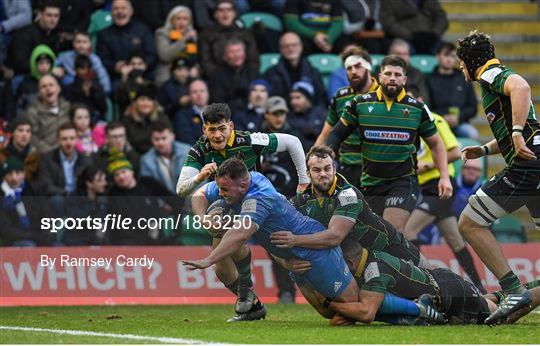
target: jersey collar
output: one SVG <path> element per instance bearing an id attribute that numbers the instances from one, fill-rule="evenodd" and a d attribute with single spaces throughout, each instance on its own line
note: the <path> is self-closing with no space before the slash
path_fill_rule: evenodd
<path id="1" fill-rule="evenodd" d="M 370 87 L 369 92 L 376 91 L 379 87 L 380 86 L 376 78 L 372 76 L 371 79 L 372 83 Z"/>
<path id="2" fill-rule="evenodd" d="M 334 192 L 336 188 L 338 180 L 337 173 L 334 178 L 333 182 L 330 188 L 326 194 L 329 196 L 331 196 Z M 315 190 L 313 185 L 311 183 L 311 189 L 314 196 L 318 196 L 317 192 Z"/>
<path id="3" fill-rule="evenodd" d="M 378 87 L 380 88 L 377 88 L 376 93 L 378 100 L 380 101 L 384 100 L 386 105 L 387 111 L 391 111 L 390 110 L 394 102 L 394 100 L 389 100 L 385 99 L 384 98 L 382 91 L 382 87 Z M 401 92 L 398 94 L 396 98 L 397 102 L 401 102 L 404 98 L 406 94 L 405 88 L 402 88 Z"/>
<path id="4" fill-rule="evenodd" d="M 227 147 L 232 147 L 233 144 L 235 139 L 235 131 L 233 130 L 227 142 Z M 223 155 L 221 156 L 225 156 L 226 152 L 226 149 L 222 150 L 219 152 Z"/>
<path id="5" fill-rule="evenodd" d="M 492 65 L 499 64 L 500 64 L 500 61 L 497 59 L 490 59 L 481 67 L 476 76 L 476 80 L 479 80 L 480 78 L 480 77 L 487 68 Z"/>

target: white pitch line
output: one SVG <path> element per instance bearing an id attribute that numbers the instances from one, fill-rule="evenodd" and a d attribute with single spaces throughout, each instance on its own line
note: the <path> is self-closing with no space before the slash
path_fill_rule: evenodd
<path id="1" fill-rule="evenodd" d="M 225 345 L 218 343 L 209 343 L 201 340 L 166 337 L 157 337 L 128 334 L 105 333 L 99 332 L 75 330 L 50 329 L 42 328 L 7 326 L 0 326 L 0 330 L 8 330 L 32 332 L 38 332 L 58 334 L 68 335 L 87 336 L 105 337 L 121 339 L 140 340 L 154 342 L 178 344 L 197 344 L 220 345 Z"/>

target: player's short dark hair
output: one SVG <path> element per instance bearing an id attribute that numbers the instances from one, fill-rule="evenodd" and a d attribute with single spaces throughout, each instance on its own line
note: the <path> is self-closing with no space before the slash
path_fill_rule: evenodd
<path id="1" fill-rule="evenodd" d="M 371 57 L 367 51 L 362 48 L 358 46 L 352 46 L 343 51 L 340 55 L 341 58 L 344 63 L 346 59 L 351 56 L 359 56 L 370 63 L 371 64 L 372 62 Z"/>
<path id="2" fill-rule="evenodd" d="M 248 169 L 244 162 L 237 158 L 230 158 L 225 161 L 219 166 L 216 174 L 216 178 L 224 177 L 228 177 L 233 180 L 235 180 L 246 177 L 249 173 Z"/>
<path id="3" fill-rule="evenodd" d="M 229 106 L 225 103 L 212 103 L 204 108 L 202 112 L 202 116 L 204 124 L 211 123 L 218 123 L 223 120 L 230 121 L 231 117 L 231 111 Z"/>
<path id="4" fill-rule="evenodd" d="M 156 132 L 162 132 L 166 130 L 168 130 L 172 132 L 174 132 L 172 128 L 169 124 L 162 121 L 156 121 L 151 124 L 151 133 Z"/>
<path id="5" fill-rule="evenodd" d="M 395 55 L 388 55 L 383 58 L 380 65 L 380 71 L 382 72 L 386 66 L 394 66 L 401 67 L 405 73 L 407 69 L 407 63 L 404 59 L 399 56 Z"/>
<path id="6" fill-rule="evenodd" d="M 333 162 L 335 159 L 335 154 L 333 150 L 328 146 L 324 145 L 319 145 L 321 146 L 314 146 L 310 149 L 306 155 L 306 166 L 311 157 L 315 156 L 315 157 L 319 158 L 324 159 L 328 157 L 332 158 Z"/>
<path id="7" fill-rule="evenodd" d="M 456 51 L 456 47 L 454 43 L 445 41 L 441 42 L 436 51 L 436 54 L 439 54 L 446 51 L 449 52 L 451 52 Z"/>
<path id="8" fill-rule="evenodd" d="M 57 137 L 59 137 L 61 132 L 67 130 L 72 130 L 77 131 L 74 125 L 70 122 L 66 122 L 62 124 L 58 127 L 57 133 Z"/>
<path id="9" fill-rule="evenodd" d="M 106 126 L 106 133 L 108 134 L 109 132 L 118 128 L 126 128 L 124 124 L 122 122 L 118 121 L 110 121 Z"/>

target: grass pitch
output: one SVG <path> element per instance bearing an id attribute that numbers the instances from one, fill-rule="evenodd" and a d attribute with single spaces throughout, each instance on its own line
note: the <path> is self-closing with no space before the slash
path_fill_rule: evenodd
<path id="1" fill-rule="evenodd" d="M 360 324 L 349 327 L 332 327 L 308 305 L 267 305 L 268 313 L 266 320 L 231 324 L 224 321 L 234 312 L 232 305 L 203 305 L 201 306 L 92 306 L 70 307 L 16 307 L 0 308 L 0 326 L 11 326 L 84 331 L 103 333 L 128 334 L 151 337 L 192 339 L 204 342 L 243 343 L 308 343 L 327 344 L 338 343 L 342 344 L 355 343 L 406 343 L 410 344 L 429 343 L 449 344 L 456 343 L 466 344 L 533 343 L 540 343 L 540 315 L 537 311 L 530 314 L 515 325 L 494 327 L 482 326 L 457 326 L 405 327 L 376 324 L 369 326 Z M 13 344 L 21 343 L 155 343 L 161 340 L 144 340 L 117 338 L 93 335 L 66 335 L 47 332 L 17 331 L 0 329 L 0 342 Z"/>

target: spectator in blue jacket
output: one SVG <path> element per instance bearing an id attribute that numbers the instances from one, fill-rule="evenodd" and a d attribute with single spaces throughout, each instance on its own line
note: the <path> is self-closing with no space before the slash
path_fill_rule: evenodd
<path id="1" fill-rule="evenodd" d="M 274 96 L 280 96 L 287 99 L 294 83 L 298 81 L 305 81 L 313 84 L 315 95 L 314 100 L 319 105 L 326 107 L 327 103 L 326 91 L 320 74 L 309 62 L 302 54 L 303 48 L 301 39 L 296 33 L 288 32 L 281 36 L 279 43 L 281 57 L 278 64 L 267 70 L 264 75 L 264 79 L 269 81 Z"/>
<path id="2" fill-rule="evenodd" d="M 73 40 L 73 50 L 60 53 L 55 63 L 54 74 L 62 78 L 62 85 L 66 86 L 71 84 L 74 82 L 76 73 L 75 70 L 75 59 L 77 55 L 86 55 L 90 60 L 92 69 L 96 72 L 97 78 L 103 89 L 108 95 L 111 91 L 111 84 L 109 76 L 99 56 L 92 52 L 91 40 L 89 34 L 85 32 L 77 32 Z"/>
<path id="3" fill-rule="evenodd" d="M 456 178 L 455 199 L 452 206 L 456 216 L 459 216 L 468 203 L 468 198 L 477 191 L 484 182 L 482 176 L 482 169 L 483 165 L 481 159 L 466 160 L 463 166 L 460 173 Z"/>
<path id="4" fill-rule="evenodd" d="M 174 60 L 170 68 L 171 70 L 171 78 L 164 83 L 160 88 L 160 92 L 158 96 L 158 100 L 169 118 L 173 119 L 176 113 L 179 109 L 190 106 L 189 90 L 190 78 L 190 71 L 194 64 L 191 60 L 181 57 Z"/>
<path id="5" fill-rule="evenodd" d="M 264 119 L 265 111 L 265 106 L 271 92 L 271 88 L 268 82 L 263 79 L 256 79 L 251 82 L 249 86 L 248 102 L 246 108 L 243 112 L 236 112 L 232 114 L 232 120 L 235 125 L 235 129 L 255 132 L 259 129 Z"/>
<path id="6" fill-rule="evenodd" d="M 187 144 L 176 141 L 172 128 L 167 124 L 160 122 L 156 122 L 152 124 L 151 131 L 152 148 L 141 157 L 141 177 L 150 177 L 158 181 L 174 194 L 176 190 L 176 183 L 179 177 L 181 169 L 186 159 L 191 146 Z"/>
<path id="7" fill-rule="evenodd" d="M 122 70 L 129 67 L 127 60 L 134 52 L 143 52 L 146 62 L 150 68 L 154 65 L 156 57 L 156 52 L 154 36 L 151 30 L 144 24 L 132 20 L 133 13 L 133 9 L 129 0 L 113 0 L 111 10 L 113 25 L 99 32 L 97 42 L 97 53 L 101 58 L 112 80 L 116 81 L 122 76 Z"/>
<path id="8" fill-rule="evenodd" d="M 174 118 L 174 131 L 178 140 L 192 146 L 203 133 L 202 128 L 202 118 L 201 114 L 203 109 L 209 104 L 209 94 L 208 87 L 205 81 L 201 79 L 196 79 L 190 83 L 189 90 L 189 96 L 191 101 L 191 105 L 178 111 Z"/>

